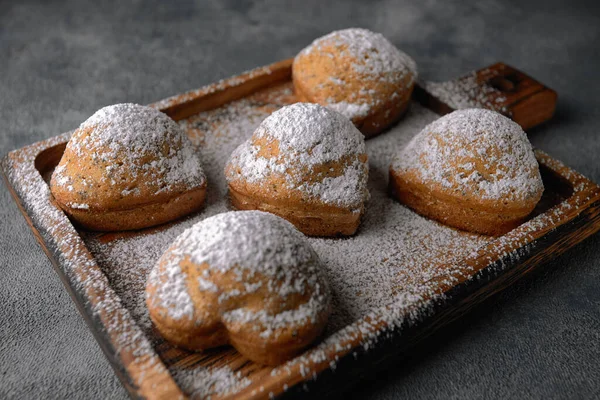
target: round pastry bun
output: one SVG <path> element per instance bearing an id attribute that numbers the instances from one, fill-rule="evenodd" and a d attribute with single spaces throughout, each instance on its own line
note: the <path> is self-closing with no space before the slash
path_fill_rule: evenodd
<path id="1" fill-rule="evenodd" d="M 244 210 L 256 209 L 274 213 L 291 222 L 303 233 L 313 236 L 353 235 L 358 228 L 369 194 L 367 187 L 368 169 L 366 150 L 362 134 L 343 115 L 316 104 L 297 103 L 282 108 L 265 119 L 250 138 L 233 152 L 225 169 L 225 174 L 229 184 L 229 194 L 233 207 Z"/>
<path id="2" fill-rule="evenodd" d="M 544 189 L 537 161 L 526 135 L 518 124 L 496 112 L 482 109 L 467 109 L 453 112 L 440 118 L 427 126 L 402 150 L 390 167 L 390 184 L 392 192 L 398 200 L 423 215 L 459 229 L 487 235 L 501 235 L 513 229 L 525 221 L 541 198 Z"/>
<path id="3" fill-rule="evenodd" d="M 400 51 L 382 35 L 365 29 L 353 28 L 333 32 L 316 40 L 297 55 L 293 62 L 292 75 L 295 94 L 299 101 L 317 103 L 339 112 L 348 117 L 367 138 L 378 134 L 400 119 L 407 110 L 417 76 L 416 63 L 406 54 Z"/>
<path id="4" fill-rule="evenodd" d="M 87 229 L 99 231 L 110 231 L 140 229 L 168 222 L 197 210 L 203 206 L 206 189 L 206 180 L 199 157 L 184 131 L 166 115 L 153 108 L 132 104 L 118 104 L 102 108 L 83 123 L 73 134 L 67 145 L 63 155 L 51 178 L 50 188 L 55 201 L 71 219 Z"/>
<path id="5" fill-rule="evenodd" d="M 319 258 L 301 233 L 290 223 L 272 214 L 258 211 L 236 211 L 216 215 L 196 224 L 182 233 L 164 254 L 149 275 L 146 290 L 146 301 L 151 319 L 162 336 L 175 345 L 191 350 L 200 350 L 230 344 L 248 359 L 261 364 L 277 365 L 297 354 L 319 337 L 325 326 L 330 312 L 330 293 Z"/>

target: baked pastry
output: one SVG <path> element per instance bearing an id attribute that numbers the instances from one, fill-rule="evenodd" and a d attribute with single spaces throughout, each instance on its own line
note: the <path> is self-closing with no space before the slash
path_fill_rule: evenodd
<path id="1" fill-rule="evenodd" d="M 93 230 L 106 231 L 140 229 L 169 221 L 197 210 L 203 205 L 206 189 L 206 180 L 199 157 L 185 133 L 171 118 L 155 109 L 135 104 L 118 104 L 102 108 L 79 126 L 70 139 L 62 157 L 51 178 L 50 188 L 55 201 L 69 217 L 84 227 Z"/>
<path id="2" fill-rule="evenodd" d="M 299 101 L 314 102 L 339 112 L 348 117 L 367 138 L 379 133 L 401 118 L 407 110 L 417 75 L 416 63 L 411 57 L 399 50 L 382 35 L 365 29 L 352 28 L 333 32 L 316 40 L 297 55 L 293 63 L 292 74 L 295 93 Z"/>
<path id="3" fill-rule="evenodd" d="M 233 152 L 225 169 L 231 202 L 235 208 L 244 210 L 255 209 L 271 212 L 292 222 L 299 230 L 308 235 L 321 236 L 352 235 L 357 230 L 365 203 L 369 196 L 367 187 L 368 169 L 366 150 L 363 137 L 347 118 L 340 114 L 316 104 L 297 103 L 282 108 L 272 114 L 261 123 L 250 139 L 241 145 Z"/>
<path id="4" fill-rule="evenodd" d="M 294 356 L 316 339 L 324 329 L 330 310 L 330 295 L 328 285 L 321 269 L 320 260 L 303 235 L 288 222 L 272 214 L 258 211 L 233 211 L 216 215 L 196 224 L 182 233 L 164 254 L 149 275 L 146 290 L 146 301 L 151 319 L 162 336 L 175 345 L 191 350 L 200 350 L 230 344 L 246 357 L 259 364 L 276 365 Z"/>
<path id="5" fill-rule="evenodd" d="M 401 152 L 390 167 L 390 183 L 392 191 L 399 200 L 420 214 L 460 229 L 488 235 L 501 235 L 520 225 L 533 210 L 540 199 L 544 189 L 537 161 L 526 135 L 518 124 L 496 112 L 482 109 L 467 109 L 453 112 L 436 120 L 424 128 Z"/>

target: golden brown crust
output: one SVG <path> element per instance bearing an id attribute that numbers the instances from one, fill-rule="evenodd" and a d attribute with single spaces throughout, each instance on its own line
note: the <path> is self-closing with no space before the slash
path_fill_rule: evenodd
<path id="1" fill-rule="evenodd" d="M 225 169 L 225 174 L 229 184 L 230 199 L 233 206 L 241 210 L 260 210 L 275 214 L 289 221 L 305 234 L 311 236 L 349 236 L 356 232 L 369 195 L 367 187 L 368 173 L 368 158 L 362 135 L 346 118 L 319 105 L 302 103 L 296 103 L 271 115 L 263 124 L 272 120 L 289 122 L 290 118 L 307 109 L 322 111 L 330 118 L 341 120 L 343 129 L 331 130 L 328 118 L 308 118 L 315 115 L 308 113 L 304 116 L 317 124 L 309 129 L 313 135 L 319 128 L 323 131 L 313 146 L 303 149 L 301 153 L 288 143 L 286 136 L 295 138 L 293 129 L 289 127 L 277 138 L 261 124 L 252 137 L 234 151 Z M 324 150 L 328 156 L 311 163 L 305 160 Z M 306 128 L 301 118 L 296 124 Z"/>
<path id="2" fill-rule="evenodd" d="M 252 336 L 241 330 L 235 331 L 229 331 L 228 335 L 229 341 L 241 354 L 254 361 L 261 364 L 275 366 L 280 364 L 292 358 L 316 340 L 321 335 L 325 328 L 329 313 L 329 311 L 320 314 L 318 320 L 313 323 L 279 332 L 277 338 L 277 342 L 266 342 L 256 335 Z"/>
<path id="3" fill-rule="evenodd" d="M 520 225 L 534 209 L 544 192 L 538 164 L 526 135 L 520 126 L 498 113 L 482 109 L 464 109 L 448 114 L 429 124 L 396 156 L 390 168 L 390 184 L 392 191 L 399 200 L 421 214 L 456 228 L 488 235 L 501 235 Z"/>
<path id="4" fill-rule="evenodd" d="M 292 223 L 303 233 L 310 236 L 349 236 L 355 233 L 360 223 L 362 211 L 355 211 L 345 208 L 323 205 L 317 205 L 313 203 L 305 203 L 298 201 L 284 199 L 273 199 L 258 185 L 241 184 L 238 182 L 230 182 L 229 187 L 229 194 L 231 203 L 237 210 L 259 210 L 272 213 L 281 217 Z M 251 192 L 245 191 L 250 186 L 254 188 Z"/>
<path id="5" fill-rule="evenodd" d="M 150 275 L 146 288 L 146 303 L 150 317 L 156 328 L 165 339 L 182 348 L 194 351 L 200 351 L 227 344 L 234 346 L 242 355 L 255 362 L 267 365 L 277 365 L 299 353 L 318 338 L 325 328 L 330 311 L 328 286 L 321 276 L 307 275 L 319 272 L 318 258 L 307 243 L 298 243 L 294 251 L 310 253 L 298 264 L 282 265 L 275 275 L 256 269 L 248 269 L 236 263 L 229 268 L 214 267 L 205 262 L 199 264 L 195 262 L 185 248 L 180 246 L 177 240 L 161 259 Z M 271 242 L 263 244 L 270 251 L 278 247 Z M 278 318 L 275 325 L 262 317 Z M 278 218 L 270 214 L 260 213 L 270 219 Z M 283 221 L 288 231 L 294 228 Z M 247 251 L 262 251 L 255 246 Z M 234 212 L 225 214 L 242 214 L 242 212 Z"/>
<path id="6" fill-rule="evenodd" d="M 336 104 L 347 103 L 368 108 L 365 112 L 346 114 L 366 138 L 377 135 L 399 120 L 407 111 L 414 86 L 415 75 L 407 66 L 400 70 L 383 72 L 377 77 L 357 71 L 353 66 L 357 64 L 369 69 L 369 59 L 356 59 L 353 53 L 346 50 L 347 46 L 340 44 L 332 32 L 331 37 L 322 38 L 318 45 L 313 44 L 310 51 L 305 50 L 295 57 L 292 69 L 292 78 L 296 97 L 301 101 L 317 103 L 338 110 Z"/>
<path id="7" fill-rule="evenodd" d="M 412 93 L 415 85 L 411 83 L 407 89 L 398 90 L 399 95 L 381 101 L 381 105 L 372 109 L 366 116 L 350 118 L 355 125 L 367 139 L 377 135 L 396 123 L 405 115 L 408 110 Z M 329 104 L 326 99 L 331 98 L 326 96 L 324 100 L 316 96 L 307 95 L 303 87 L 311 83 L 303 83 L 299 77 L 294 80 L 294 91 L 298 101 L 317 103 L 326 106 Z M 319 94 L 327 94 L 325 90 Z"/>
<path id="8" fill-rule="evenodd" d="M 149 279 L 146 288 L 146 303 L 150 317 L 156 328 L 165 339 L 179 347 L 193 351 L 207 349 L 228 344 L 228 337 L 219 317 L 218 310 L 207 310 L 201 308 L 204 293 L 199 293 L 197 282 L 199 272 L 189 260 L 189 258 L 180 263 L 181 273 L 187 276 L 186 282 L 187 292 L 193 297 L 195 305 L 193 317 L 174 317 L 157 300 L 159 295 L 158 291 L 167 283 L 163 280 L 157 283 Z M 159 268 L 165 268 L 169 258 L 161 258 Z M 202 325 L 194 322 L 198 319 L 203 320 Z"/>
<path id="9" fill-rule="evenodd" d="M 71 201 L 69 197 L 63 195 L 58 189 L 53 192 L 55 202 L 75 222 L 86 229 L 97 231 L 116 231 L 141 229 L 162 224 L 179 218 L 199 210 L 203 206 L 206 194 L 206 184 L 201 187 L 159 201 L 146 204 L 137 204 L 128 209 L 98 209 L 90 207 L 86 209 L 74 208 L 68 205 Z"/>
<path id="10" fill-rule="evenodd" d="M 195 211 L 203 205 L 207 185 L 199 159 L 187 137 L 178 125 L 166 115 L 148 107 L 131 104 L 117 104 L 100 110 L 82 124 L 73 134 L 50 181 L 50 189 L 56 203 L 74 221 L 87 229 L 103 231 L 140 229 L 164 223 Z"/>
<path id="11" fill-rule="evenodd" d="M 501 200 L 482 200 L 474 201 L 467 196 L 461 199 L 451 195 L 439 185 L 432 182 L 424 183 L 419 181 L 414 174 L 394 170 L 390 167 L 390 188 L 393 195 L 401 202 L 423 216 L 436 220 L 442 223 L 459 229 L 482 234 L 496 236 L 504 234 L 520 225 L 534 209 L 537 201 L 523 201 L 506 204 Z"/>

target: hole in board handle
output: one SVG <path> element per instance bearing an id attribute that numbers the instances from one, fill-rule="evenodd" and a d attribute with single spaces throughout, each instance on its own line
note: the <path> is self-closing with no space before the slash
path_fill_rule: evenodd
<path id="1" fill-rule="evenodd" d="M 501 76 L 496 76 L 492 78 L 487 83 L 494 88 L 502 92 L 515 92 L 519 83 L 518 77 L 513 73 L 507 75 Z"/>

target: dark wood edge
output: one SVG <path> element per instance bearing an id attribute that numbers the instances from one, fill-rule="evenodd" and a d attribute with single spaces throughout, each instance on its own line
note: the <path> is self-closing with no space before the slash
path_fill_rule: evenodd
<path id="1" fill-rule="evenodd" d="M 108 333 L 104 328 L 104 324 L 90 306 L 92 301 L 76 290 L 77 283 L 68 276 L 61 264 L 60 259 L 62 254 L 60 249 L 53 244 L 53 238 L 46 228 L 30 218 L 30 211 L 21 197 L 16 190 L 20 182 L 12 182 L 8 174 L 9 169 L 14 161 L 11 156 L 20 153 L 25 153 L 30 149 L 37 148 L 38 152 L 30 162 L 34 165 L 38 155 L 49 148 L 65 144 L 69 140 L 57 141 L 53 137 L 29 145 L 5 155 L 0 162 L 0 167 L 5 182 L 12 196 L 31 229 L 37 241 L 50 260 L 64 285 L 113 368 L 117 376 L 132 398 L 149 398 L 154 397 L 152 393 L 143 390 L 134 384 L 128 367 L 119 356 Z M 255 91 L 287 79 L 291 76 L 291 64 L 294 59 L 286 59 L 267 66 L 258 68 L 187 93 L 169 98 L 151 105 L 166 113 L 177 120 L 204 110 L 206 104 L 223 104 L 230 101 L 241 98 Z M 183 398 L 183 394 L 175 384 L 176 389 L 171 391 L 171 396 Z M 158 354 L 154 351 L 153 357 L 159 359 Z"/>
<path id="2" fill-rule="evenodd" d="M 545 263 L 563 253 L 600 229 L 600 201 L 596 201 L 575 218 L 515 251 L 520 255 L 518 262 L 514 263 L 512 253 L 490 264 L 471 279 L 453 287 L 444 297 L 432 304 L 424 304 L 419 315 L 423 317 L 415 324 L 391 331 L 367 351 L 359 347 L 355 349 L 356 355 L 348 353 L 337 362 L 335 370 L 330 369 L 324 370 L 317 380 L 307 380 L 304 385 L 296 385 L 282 395 L 283 398 L 301 398 L 309 389 L 312 397 L 327 398 L 335 394 L 349 389 L 357 383 L 357 379 L 370 376 L 390 365 L 400 362 L 404 353 L 409 349 L 450 323 L 469 312 L 479 304 L 496 295 L 524 276 L 539 268 Z M 370 366 L 366 374 L 364 369 L 356 368 L 357 363 Z"/>
<path id="3" fill-rule="evenodd" d="M 118 378 L 125 388 L 131 398 L 140 399 L 154 398 L 149 388 L 142 388 L 133 381 L 132 374 L 137 374 L 131 370 L 121 357 L 131 357 L 131 354 L 117 351 L 112 339 L 106 329 L 101 315 L 93 310 L 93 300 L 89 298 L 84 290 L 80 291 L 76 290 L 79 285 L 75 278 L 68 275 L 62 265 L 60 260 L 63 253 L 54 240 L 53 234 L 49 232 L 48 227 L 31 218 L 31 210 L 17 191 L 18 183 L 11 180 L 8 171 L 14 161 L 11 157 L 12 151 L 0 161 L 0 169 L 5 183 L 19 210 L 24 217 L 38 243 L 51 262 L 53 267 L 102 350 Z M 173 398 L 186 398 L 174 382 L 172 380 L 172 385 L 168 385 Z M 50 142 L 53 138 L 33 144 L 24 148 Z M 61 145 L 65 142 L 53 143 L 53 146 Z M 154 356 L 156 360 L 161 360 L 155 352 Z M 166 367 L 159 361 L 166 372 Z M 28 162 L 34 163 L 35 159 Z M 46 146 L 43 150 L 50 148 Z M 85 246 L 82 241 L 81 246 Z M 135 325 L 133 319 L 131 323 Z"/>
<path id="4" fill-rule="evenodd" d="M 480 69 L 470 74 L 456 79 L 451 82 L 460 83 L 473 78 L 474 73 L 479 85 L 480 89 L 487 88 L 489 92 L 482 92 L 478 94 L 487 98 L 487 106 L 511 118 L 520 124 L 525 131 L 549 120 L 554 115 L 558 97 L 555 91 L 516 68 L 501 62 L 496 63 Z M 441 115 L 456 111 L 451 105 L 436 97 L 427 90 L 427 82 L 418 82 L 415 86 L 413 98 L 424 106 Z M 466 93 L 460 93 L 468 97 Z"/>
<path id="5" fill-rule="evenodd" d="M 528 81 L 531 85 L 535 85 L 535 89 L 532 90 L 525 95 L 505 105 L 508 110 L 507 115 L 520 123 L 524 130 L 528 130 L 545 122 L 552 118 L 555 112 L 557 103 L 558 96 L 557 92 L 543 84 L 517 68 L 501 62 L 497 62 L 488 68 L 497 68 L 502 70 L 503 77 L 507 77 L 514 76 L 523 81 Z M 488 79 L 490 82 L 494 77 Z"/>
<path id="6" fill-rule="evenodd" d="M 177 121 L 210 109 L 216 108 L 223 104 L 243 98 L 259 90 L 290 79 L 293 58 L 279 61 L 266 66 L 257 68 L 204 87 L 171 97 L 167 99 L 149 105 L 155 107 Z"/>
<path id="7" fill-rule="evenodd" d="M 429 109 L 440 115 L 445 115 L 455 110 L 442 101 L 433 96 L 418 82 L 417 82 L 414 87 L 412 98 L 424 107 Z"/>
<path id="8" fill-rule="evenodd" d="M 60 265 L 59 259 L 60 253 L 56 246 L 52 246 L 51 241 L 47 240 L 44 234 L 41 233 L 38 226 L 31 219 L 24 203 L 20 196 L 15 192 L 13 183 L 10 181 L 6 172 L 10 162 L 8 154 L 0 162 L 0 171 L 7 187 L 19 210 L 30 227 L 35 239 L 50 261 L 54 269 L 87 325 L 120 381 L 126 389 L 130 396 L 137 397 L 137 392 L 124 366 L 121 361 L 115 358 L 115 349 L 100 321 L 98 321 L 90 307 L 88 302 L 83 299 L 80 293 L 74 290 L 71 282 Z"/>

